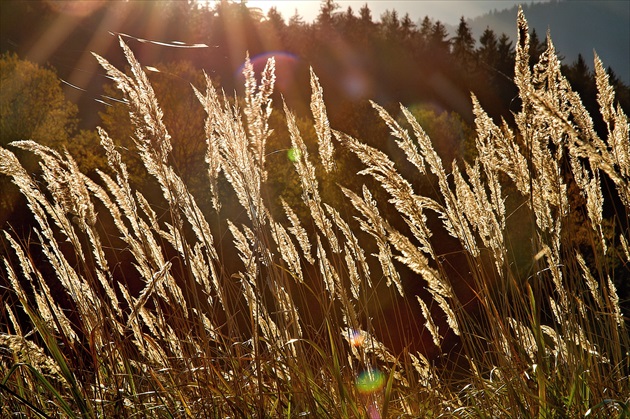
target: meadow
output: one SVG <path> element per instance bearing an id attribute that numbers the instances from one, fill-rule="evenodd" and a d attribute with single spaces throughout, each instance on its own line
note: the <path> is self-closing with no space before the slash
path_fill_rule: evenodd
<path id="1" fill-rule="evenodd" d="M 247 62 L 243 98 L 227 97 L 208 78 L 205 90 L 192 87 L 205 113 L 207 186 L 213 209 L 205 212 L 169 160 L 171 138 L 147 75 L 125 42 L 119 41 L 131 67 L 128 74 L 95 56 L 128 102 L 137 154 L 162 194 L 156 198 L 134 187 L 116 142 L 101 128 L 98 135 L 109 166 L 98 171 L 97 181 L 81 172 L 70 154 L 25 139 L 10 146 L 37 155 L 41 171 L 29 174 L 11 149 L 0 148 L 0 173 L 11 178 L 27 201 L 35 223 L 28 237 L 6 228 L 2 233 L 3 309 L 0 318 L 0 415 L 4 417 L 353 417 L 357 418 L 420 417 L 630 417 L 630 340 L 627 317 L 614 282 L 630 278 L 630 139 L 628 118 L 617 104 L 605 70 L 597 55 L 594 61 L 600 111 L 608 132 L 604 139 L 595 132 L 592 119 L 562 74 L 551 38 L 538 63 L 530 68 L 528 23 L 520 10 L 514 82 L 520 91 L 513 124 L 491 119 L 472 94 L 475 123 L 474 151 L 470 160 L 443 161 L 422 126 L 404 106 L 396 116 L 372 102 L 374 116 L 389 128 L 391 146 L 378 149 L 329 126 L 322 86 L 311 71 L 311 112 L 317 147 L 308 147 L 293 111 L 272 99 L 275 79 L 273 58 L 259 76 Z M 291 146 L 284 150 L 301 190 L 300 208 L 284 200 L 272 211 L 268 184 L 272 111 L 283 113 Z M 358 173 L 338 173 L 337 154 L 350 153 L 363 165 Z M 321 185 L 334 173 L 340 181 L 330 186 L 344 199 L 328 202 Z M 404 160 L 389 155 L 393 146 Z"/>

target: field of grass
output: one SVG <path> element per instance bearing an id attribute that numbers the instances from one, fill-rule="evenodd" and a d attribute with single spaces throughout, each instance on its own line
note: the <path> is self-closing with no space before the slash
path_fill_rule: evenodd
<path id="1" fill-rule="evenodd" d="M 474 161 L 443 162 L 420 125 L 403 106 L 396 116 L 374 103 L 375 114 L 391 129 L 391 141 L 406 158 L 406 178 L 389 154 L 330 127 L 319 81 L 313 73 L 311 107 L 318 148 L 307 147 L 291 109 L 283 108 L 291 143 L 289 156 L 302 189 L 302 210 L 283 202 L 281 216 L 272 215 L 267 187 L 269 119 L 273 110 L 274 61 L 257 80 L 250 65 L 245 67 L 245 96 L 239 101 L 218 92 L 209 79 L 206 91 L 195 91 L 206 113 L 207 180 L 214 210 L 203 212 L 169 161 L 170 137 L 149 81 L 129 48 L 120 41 L 132 69 L 128 75 L 96 57 L 128 101 L 139 157 L 162 191 L 159 199 L 134 188 L 118 148 L 105 131 L 98 131 L 109 166 L 98 173 L 98 182 L 79 171 L 71 155 L 26 140 L 11 144 L 40 158 L 41 173 L 28 174 L 12 151 L 0 147 L 0 173 L 10 177 L 23 194 L 36 221 L 28 238 L 7 229 L 2 233 L 3 305 L 0 316 L 0 417 L 318 417 L 540 417 L 630 417 L 630 337 L 615 283 L 630 277 L 630 142 L 628 118 L 616 104 L 603 65 L 594 58 L 600 111 L 608 129 L 606 139 L 595 134 L 592 119 L 563 76 L 552 43 L 532 70 L 529 66 L 527 22 L 520 11 L 515 78 L 521 107 L 512 125 L 491 120 L 473 96 L 476 131 Z M 334 156 L 342 150 L 355 156 L 363 165 L 361 172 L 336 176 L 365 178 L 365 187 L 336 184 L 345 201 L 335 207 L 323 198 L 321 179 L 339 170 Z M 449 234 L 459 274 L 436 240 Z M 419 191 L 408 167 L 431 186 L 430 194 Z M 225 198 L 237 202 L 243 214 L 226 211 Z M 376 200 L 376 185 L 389 201 Z M 388 344 L 390 335 L 399 336 L 397 345 Z"/>

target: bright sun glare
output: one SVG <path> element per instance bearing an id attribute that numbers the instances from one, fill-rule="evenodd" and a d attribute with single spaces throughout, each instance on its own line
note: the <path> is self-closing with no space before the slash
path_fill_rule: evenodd
<path id="1" fill-rule="evenodd" d="M 275 7 L 285 20 L 287 20 L 295 14 L 297 13 L 303 17 L 316 15 L 320 7 L 320 0 L 281 1 L 255 0 L 248 0 L 246 3 L 249 8 L 259 8 L 265 16 L 272 7 Z M 221 0 L 198 0 L 202 3 L 207 5 L 210 7 L 215 7 Z"/>
<path id="2" fill-rule="evenodd" d="M 261 0 L 250 0 L 246 3 L 249 8 L 255 7 L 262 9 L 266 13 L 271 7 L 276 6 L 276 8 L 282 8 L 283 3 L 286 5 L 291 3 L 287 2 L 269 1 Z M 213 7 L 220 3 L 220 0 L 204 0 L 206 1 L 201 0 L 200 3 L 204 3 L 211 7 Z"/>

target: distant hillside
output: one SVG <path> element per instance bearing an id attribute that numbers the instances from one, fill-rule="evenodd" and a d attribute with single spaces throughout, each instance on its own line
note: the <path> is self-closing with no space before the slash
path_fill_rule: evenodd
<path id="1" fill-rule="evenodd" d="M 592 69 L 593 50 L 595 50 L 606 67 L 610 66 L 621 80 L 630 85 L 630 2 L 621 0 L 613 1 L 598 1 L 567 0 L 542 3 L 523 4 L 523 10 L 531 28 L 535 28 L 541 40 L 545 39 L 546 31 L 550 29 L 553 42 L 559 54 L 564 57 L 564 63 L 573 63 L 580 52 Z M 516 26 L 517 6 L 507 10 L 497 11 L 469 20 L 470 25 L 476 40 L 488 26 L 499 36 L 504 32 L 512 39 L 516 39 Z M 449 28 L 452 35 L 455 29 Z"/>

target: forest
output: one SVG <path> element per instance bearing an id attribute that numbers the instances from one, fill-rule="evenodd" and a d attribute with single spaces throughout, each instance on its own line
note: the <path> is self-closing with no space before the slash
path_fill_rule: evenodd
<path id="1" fill-rule="evenodd" d="M 189 86 L 204 84 L 203 71 L 226 92 L 242 94 L 242 68 L 247 53 L 252 60 L 256 72 L 260 72 L 269 57 L 275 57 L 277 77 L 275 100 L 281 97 L 300 118 L 309 114 L 309 68 L 313 68 L 325 89 L 333 127 L 376 145 L 388 136 L 386 128 L 374 121 L 368 100 L 373 100 L 390 111 L 402 104 L 411 108 L 436 143 L 440 155 L 447 160 L 466 156 L 474 130 L 471 91 L 495 121 L 511 121 L 520 104 L 513 78 L 515 51 L 512 39 L 489 28 L 475 41 L 463 16 L 455 34 L 447 33 L 445 25 L 426 16 L 417 23 L 408 15 L 401 16 L 393 9 L 376 18 L 366 3 L 358 10 L 343 10 L 332 0 L 322 1 L 319 14 L 313 23 L 305 23 L 299 13 L 284 18 L 274 7 L 265 15 L 241 1 L 220 1 L 213 8 L 193 1 L 128 2 L 99 2 L 86 10 L 43 0 L 34 2 L 8 1 L 2 3 L 3 118 L 0 145 L 27 138 L 50 145 L 69 147 L 84 172 L 101 166 L 96 126 L 102 126 L 126 147 L 131 145 L 132 128 L 125 105 L 90 53 L 96 52 L 122 68 L 126 62 L 117 45 L 116 36 L 124 36 L 142 64 L 151 69 L 150 77 L 168 121 L 177 137 L 172 158 L 187 181 L 204 183 L 194 175 L 203 167 L 203 112 L 194 105 L 197 101 Z M 562 71 L 593 116 L 598 114 L 594 74 L 581 55 L 576 62 L 562 65 Z M 630 87 L 617 78 L 613 69 L 607 68 L 618 101 L 626 112 L 630 106 Z M 65 33 L 43 53 L 36 46 L 54 24 L 65 26 Z M 534 30 L 531 34 L 530 65 L 535 64 L 546 47 L 545 38 Z M 22 215 L 11 202 L 18 197 L 14 194 L 3 199 L 1 221 L 15 214 Z M 594 117 L 595 131 L 602 134 L 606 128 L 601 118 Z M 40 63 L 23 62 L 30 52 Z M 16 107 L 14 96 L 19 89 L 21 98 Z M 287 185 L 279 184 L 274 188 L 287 190 Z"/>
<path id="2" fill-rule="evenodd" d="M 331 105 L 347 111 L 348 115 L 339 118 L 343 128 L 358 129 L 363 125 L 353 110 L 369 98 L 385 105 L 398 104 L 429 103 L 441 110 L 458 112 L 468 123 L 473 119 L 469 93 L 473 90 L 492 117 L 507 117 L 518 106 L 512 102 L 517 93 L 513 82 L 514 50 L 513 40 L 488 28 L 479 39 L 473 39 L 470 29 L 463 17 L 455 34 L 447 33 L 444 24 L 427 16 L 417 22 L 408 15 L 399 16 L 395 9 L 374 17 L 366 3 L 358 10 L 343 10 L 332 0 L 322 2 L 319 15 L 313 23 L 305 23 L 299 14 L 284 18 L 273 7 L 266 16 L 245 2 L 223 1 L 211 8 L 192 1 L 126 2 L 102 2 L 82 14 L 43 0 L 34 2 L 8 1 L 2 3 L 2 53 L 15 52 L 22 58 L 30 54 L 43 66 L 50 65 L 61 78 L 88 92 L 64 85 L 68 98 L 80 106 L 82 127 L 93 129 L 98 124 L 95 99 L 104 100 L 101 90 L 106 81 L 89 52 L 96 52 L 118 65 L 126 65 L 118 49 L 115 34 L 125 34 L 143 64 L 154 67 L 184 63 L 199 71 L 204 70 L 228 92 L 241 87 L 240 72 L 246 53 L 259 60 L 257 70 L 261 69 L 266 57 L 276 53 L 279 72 L 283 71 L 282 89 L 288 104 L 302 112 L 308 107 L 308 68 L 313 67 L 327 90 Z M 592 51 L 584 51 L 586 55 L 573 63 L 563 64 L 563 73 L 583 98 L 589 110 L 596 110 L 594 77 L 584 60 L 590 60 Z M 34 47 L 53 24 L 64 25 L 66 31 L 43 52 Z M 624 110 L 629 105 L 628 88 L 608 69 L 617 96 Z M 532 32 L 531 61 L 533 65 L 545 48 L 545 35 Z M 193 82 L 192 74 L 178 74 L 176 70 L 173 74 Z M 72 73 L 86 72 L 89 67 L 92 71 L 79 77 Z"/>
<path id="3" fill-rule="evenodd" d="M 224 0 L 211 7 L 190 1 L 133 2 L 2 1 L 0 76 L 0 225 L 2 229 L 0 287 L 0 402 L 2 415 L 93 417 L 163 416 L 168 417 L 558 417 L 630 415 L 630 339 L 627 331 L 630 308 L 630 152 L 629 129 L 630 89 L 595 54 L 591 71 L 584 55 L 566 65 L 550 38 L 529 29 L 523 8 L 514 18 L 518 39 L 487 29 L 475 40 L 463 16 L 454 34 L 428 15 L 417 22 L 392 10 L 376 18 L 367 5 L 342 11 L 334 0 L 322 0 L 316 21 L 307 24 L 298 13 L 284 18 L 273 7 L 266 15 L 242 2 Z"/>

